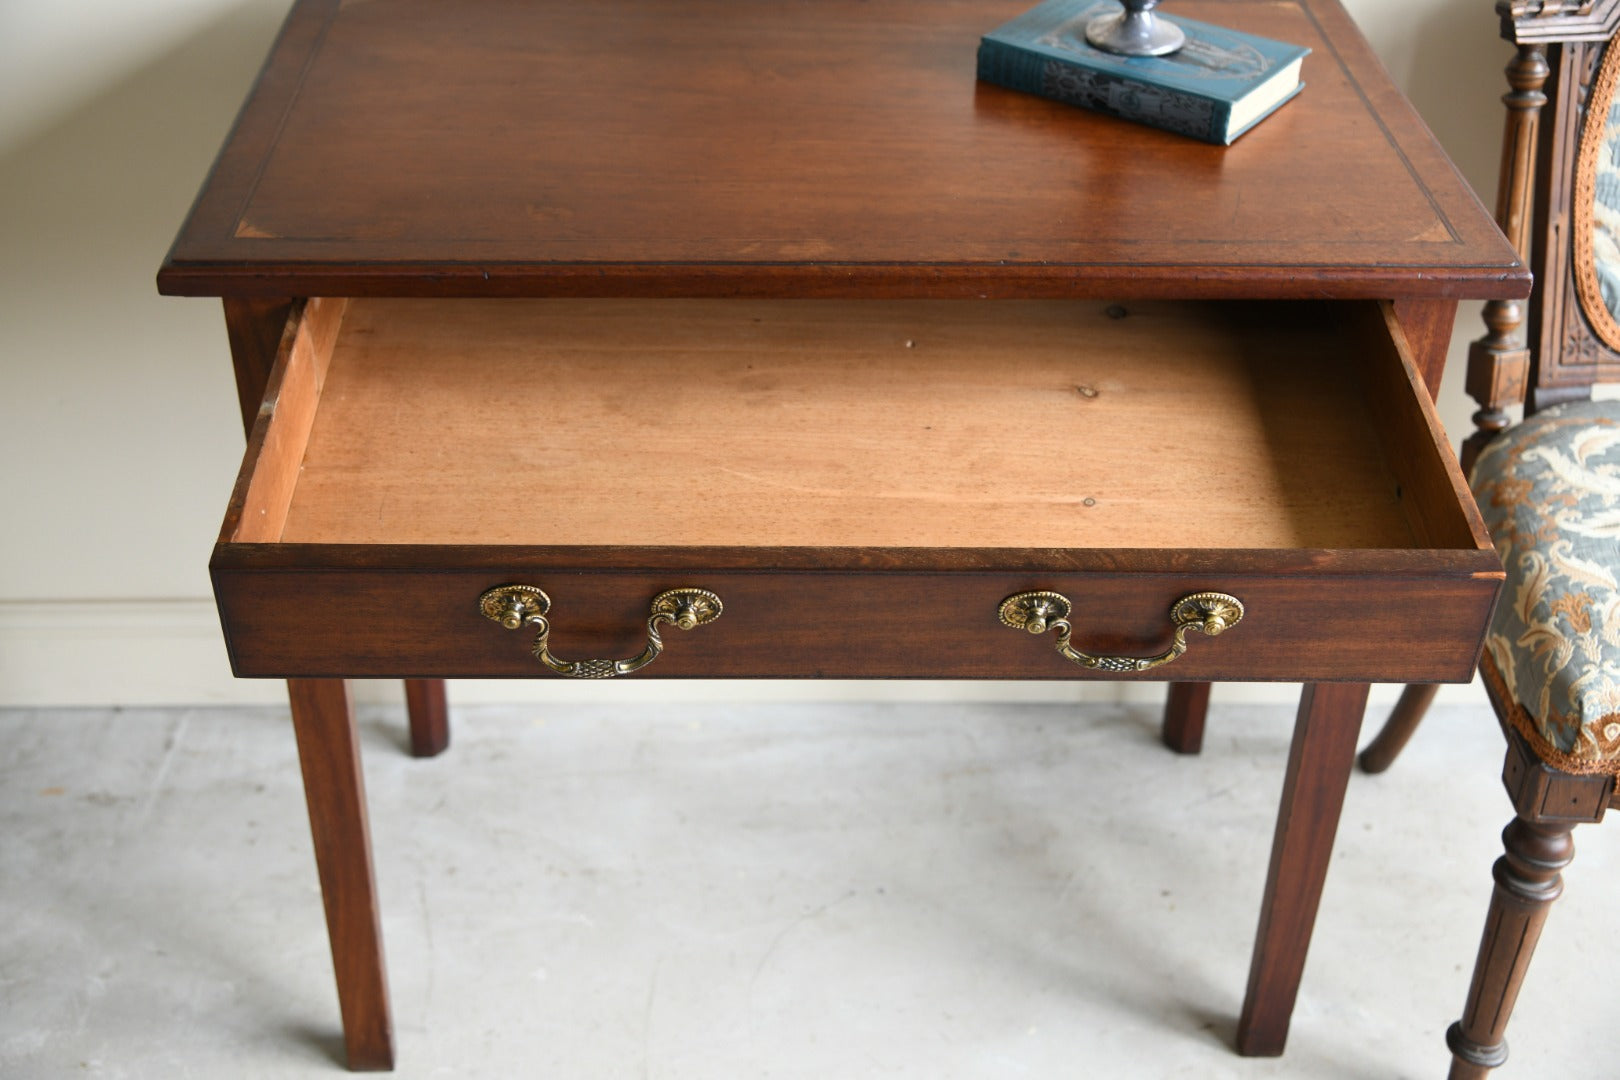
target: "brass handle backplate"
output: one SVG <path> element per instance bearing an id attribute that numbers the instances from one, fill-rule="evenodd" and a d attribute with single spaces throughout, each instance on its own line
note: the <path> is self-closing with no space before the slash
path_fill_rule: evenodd
<path id="1" fill-rule="evenodd" d="M 626 675 L 647 666 L 663 652 L 664 644 L 659 632 L 660 625 L 666 622 L 686 631 L 711 622 L 722 615 L 723 605 L 716 593 L 696 588 L 677 588 L 660 593 L 651 601 L 651 613 L 647 621 L 648 644 L 636 657 L 621 660 L 591 659 L 568 661 L 554 656 L 549 649 L 550 624 L 546 617 L 551 605 L 550 597 L 538 587 L 527 585 L 504 585 L 486 591 L 479 598 L 480 612 L 511 631 L 527 625 L 539 629 L 531 651 L 539 661 L 552 671 L 569 678 L 596 679 Z"/>
<path id="2" fill-rule="evenodd" d="M 998 613 L 1003 625 L 1038 635 L 1052 628 L 1057 630 L 1056 645 L 1059 654 L 1087 669 L 1117 672 L 1137 672 L 1167 664 L 1181 656 L 1188 649 L 1186 634 L 1193 629 L 1214 637 L 1235 626 L 1245 615 L 1244 605 L 1234 596 L 1217 592 L 1196 593 L 1183 597 L 1173 605 L 1170 612 L 1174 640 L 1168 650 L 1150 657 L 1095 656 L 1072 646 L 1073 628 L 1069 620 L 1073 605 L 1065 595 L 1048 591 L 1033 591 L 1010 596 L 1001 603 Z"/>

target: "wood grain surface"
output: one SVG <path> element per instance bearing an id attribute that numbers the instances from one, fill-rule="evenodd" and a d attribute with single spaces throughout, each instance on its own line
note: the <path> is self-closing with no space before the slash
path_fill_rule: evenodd
<path id="1" fill-rule="evenodd" d="M 1171 548 L 1409 548 L 1428 508 L 1402 496 L 1425 477 L 1458 519 L 1456 494 L 1386 330 L 1381 353 L 1350 329 L 1373 310 L 1203 303 L 1016 302 L 995 304 L 690 301 L 355 301 L 345 321 L 306 452 L 258 470 L 299 476 L 283 531 L 237 537 L 298 543 L 701 546 Z M 1423 546 L 1475 546 L 1465 527 L 1423 528 Z M 1368 405 L 1357 374 L 1365 366 L 1374 392 L 1406 400 Z"/>
<path id="2" fill-rule="evenodd" d="M 235 523 L 235 534 L 245 541 L 273 541 L 279 539 L 299 481 L 299 472 L 313 423 L 322 403 L 322 387 L 333 353 L 335 340 L 347 300 L 316 298 L 301 304 L 297 320 L 284 333 L 275 367 L 271 371 L 261 412 L 266 421 L 250 428 L 248 454 L 261 466 L 240 477 L 226 517 Z"/>
<path id="3" fill-rule="evenodd" d="M 1462 472 L 1454 465 L 1452 447 L 1419 374 L 1409 355 L 1398 346 L 1403 331 L 1391 305 L 1381 305 L 1375 318 L 1370 305 L 1359 309 L 1347 323 L 1346 333 L 1351 336 L 1351 354 L 1362 358 L 1353 368 L 1362 381 L 1369 430 L 1378 439 L 1388 467 L 1395 478 L 1398 496 L 1420 546 L 1430 547 L 1475 545 L 1489 547 L 1488 533 Z"/>
<path id="4" fill-rule="evenodd" d="M 1100 295 L 1443 297 L 1524 296 L 1530 283 L 1522 266 L 1334 0 L 1184 0 L 1176 13 L 1309 46 L 1303 94 L 1227 149 L 975 81 L 978 37 L 1028 7 L 1027 0 L 830 0 L 814 4 L 761 4 L 736 0 L 569 2 L 565 0 L 404 0 L 388 4 L 298 3 L 158 279 L 164 292 L 198 295 L 543 295 L 1013 297 Z"/>
<path id="5" fill-rule="evenodd" d="M 1245 1000 L 1235 1040 L 1239 1052 L 1247 1056 L 1279 1056 L 1283 1051 L 1332 851 L 1369 690 L 1369 685 L 1308 685 L 1303 692 L 1291 746 Z"/>
<path id="6" fill-rule="evenodd" d="M 369 826 L 359 744 L 348 687 L 342 680 L 289 680 L 289 698 L 338 990 L 347 1066 L 352 1071 L 389 1071 L 394 1061 L 392 1023 L 381 930 L 381 916 L 370 846 Z"/>
<path id="7" fill-rule="evenodd" d="M 212 573 L 235 673 L 246 677 L 550 677 L 530 653 L 533 631 L 508 631 L 480 615 L 477 597 L 492 586 L 515 583 L 540 586 L 552 596 L 552 648 L 565 659 L 630 657 L 642 649 L 651 598 L 667 589 L 692 585 L 717 592 L 726 606 L 720 620 L 689 632 L 665 630 L 666 652 L 635 678 L 747 678 L 1146 679 L 1299 681 L 1368 680 L 1465 682 L 1471 679 L 1501 572 L 1280 572 L 1264 552 L 1230 553 L 1203 572 L 1175 572 L 1171 553 L 1158 553 L 1159 572 L 884 573 L 832 568 L 819 571 L 715 571 L 697 562 L 670 571 L 581 572 L 560 561 L 547 565 L 456 566 L 453 553 L 442 567 L 384 571 L 351 569 L 332 557 L 304 551 L 310 564 L 297 570 L 252 569 L 248 550 L 218 551 Z M 1243 622 L 1215 639 L 1193 634 L 1185 657 L 1138 677 L 1087 671 L 1058 656 L 1050 633 L 1040 638 L 1000 625 L 996 607 L 1012 593 L 1037 589 L 1059 590 L 1076 602 L 1075 645 L 1092 652 L 1144 656 L 1160 652 L 1170 643 L 1169 608 L 1181 596 L 1208 590 L 1229 591 L 1248 606 Z M 443 552 L 410 548 L 423 562 Z"/>

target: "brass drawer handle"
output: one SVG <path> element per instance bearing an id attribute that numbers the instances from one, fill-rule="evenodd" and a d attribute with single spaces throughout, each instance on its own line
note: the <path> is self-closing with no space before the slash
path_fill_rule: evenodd
<path id="1" fill-rule="evenodd" d="M 485 591 L 479 599 L 479 607 L 484 616 L 513 631 L 529 624 L 540 630 L 532 648 L 533 653 L 546 667 L 565 677 L 584 679 L 610 678 L 635 672 L 659 657 L 665 647 L 658 630 L 661 623 L 670 623 L 683 630 L 690 630 L 718 619 L 724 610 L 720 598 L 712 592 L 696 588 L 681 588 L 665 591 L 653 598 L 647 623 L 648 645 L 638 656 L 623 660 L 591 659 L 569 661 L 558 658 L 549 651 L 550 624 L 546 617 L 551 605 L 550 597 L 540 588 L 527 585 L 505 585 Z"/>
<path id="2" fill-rule="evenodd" d="M 1003 625 L 1040 635 L 1050 628 L 1057 629 L 1056 648 L 1064 657 L 1085 668 L 1113 672 L 1141 671 L 1167 664 L 1181 656 L 1187 649 L 1186 634 L 1192 629 L 1214 637 L 1233 627 L 1244 617 L 1244 605 L 1232 595 L 1215 592 L 1196 593 L 1183 597 L 1174 604 L 1170 612 L 1174 635 L 1172 646 L 1161 654 L 1145 658 L 1092 655 L 1071 646 L 1073 628 L 1069 621 L 1072 605 L 1068 598 L 1056 592 L 1034 591 L 1012 595 L 1001 603 L 998 613 Z"/>

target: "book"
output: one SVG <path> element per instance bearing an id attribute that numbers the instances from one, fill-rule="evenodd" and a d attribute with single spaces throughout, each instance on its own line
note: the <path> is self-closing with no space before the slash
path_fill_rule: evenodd
<path id="1" fill-rule="evenodd" d="M 1048 0 L 982 37 L 978 52 L 979 80 L 1154 126 L 1212 143 L 1227 146 L 1299 92 L 1302 61 L 1309 49 L 1154 11 L 1156 17 L 1176 23 L 1186 34 L 1186 44 L 1175 53 L 1157 57 L 1122 56 L 1089 45 L 1084 30 L 1091 19 L 1120 11 L 1119 5 L 1111 0 Z"/>

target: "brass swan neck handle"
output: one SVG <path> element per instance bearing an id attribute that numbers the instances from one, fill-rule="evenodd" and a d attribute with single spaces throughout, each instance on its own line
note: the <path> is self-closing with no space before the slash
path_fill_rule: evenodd
<path id="1" fill-rule="evenodd" d="M 1073 606 L 1067 596 L 1051 591 L 1034 591 L 1016 594 L 1005 599 L 998 608 L 999 619 L 1004 625 L 1038 635 L 1055 628 L 1057 651 L 1072 662 L 1089 669 L 1122 673 L 1143 671 L 1170 663 L 1188 651 L 1187 633 L 1194 630 L 1213 637 L 1235 626 L 1245 615 L 1244 605 L 1234 596 L 1218 592 L 1201 592 L 1182 597 L 1170 608 L 1173 642 L 1164 652 L 1148 657 L 1107 656 L 1089 653 L 1072 646 L 1073 627 L 1069 619 Z"/>
<path id="2" fill-rule="evenodd" d="M 550 670 L 567 678 L 600 679 L 630 674 L 650 664 L 660 656 L 665 646 L 659 630 L 666 623 L 683 630 L 690 630 L 720 618 L 724 606 L 716 593 L 697 588 L 680 588 L 664 591 L 653 598 L 647 625 L 648 642 L 641 654 L 625 659 L 598 659 L 564 660 L 551 653 L 549 646 L 550 623 L 546 617 L 552 604 L 549 596 L 537 586 L 514 584 L 489 589 L 479 597 L 480 612 L 511 631 L 530 625 L 539 631 L 531 650 L 536 658 Z"/>

